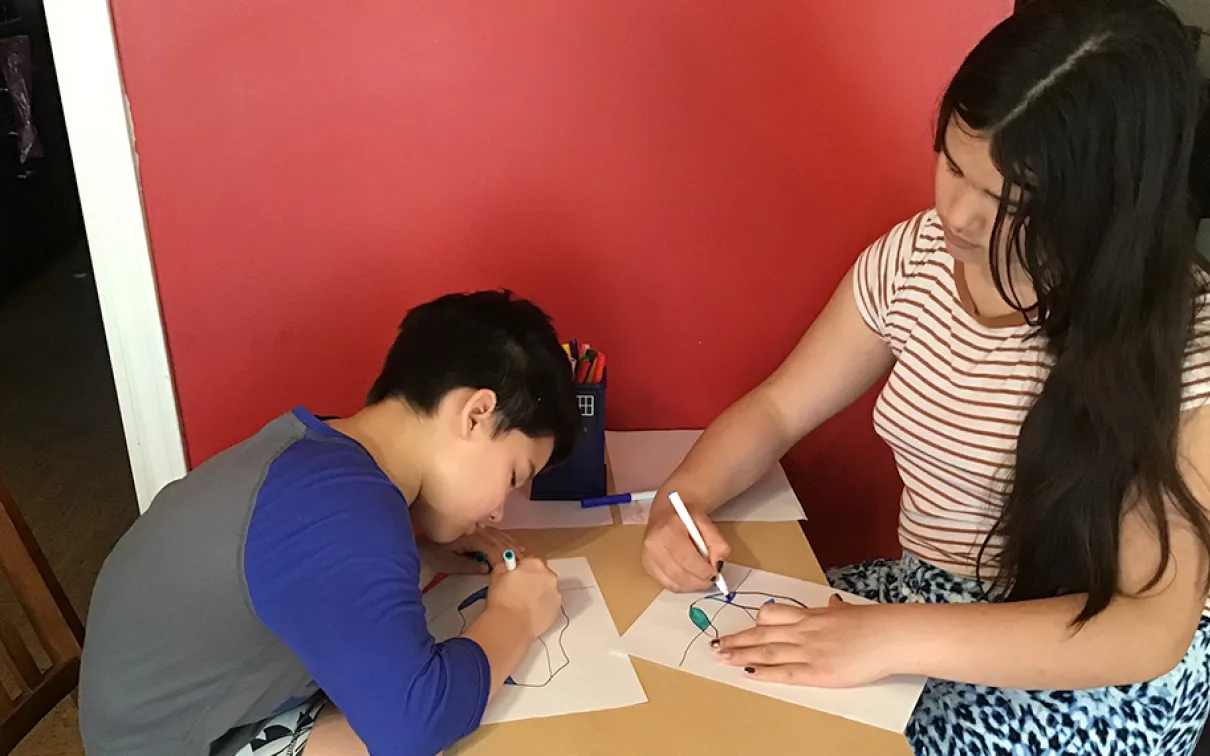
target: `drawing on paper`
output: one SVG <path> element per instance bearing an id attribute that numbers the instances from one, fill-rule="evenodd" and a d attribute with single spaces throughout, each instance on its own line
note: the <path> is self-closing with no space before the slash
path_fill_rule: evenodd
<path id="1" fill-rule="evenodd" d="M 552 652 L 544 637 L 539 636 L 538 641 L 542 648 L 545 658 L 546 676 L 542 679 L 529 680 L 523 679 L 519 681 L 510 676 L 505 681 L 506 685 L 533 688 L 541 688 L 551 683 L 557 675 L 569 666 L 571 662 L 564 646 L 564 637 L 572 621 L 564 607 L 560 607 L 561 622 L 556 621 L 555 638 L 559 656 L 559 661 L 552 660 Z M 461 636 L 469 623 L 465 611 L 480 601 L 486 601 L 488 587 L 483 587 L 469 595 L 455 607 L 460 619 L 460 624 L 457 634 Z M 586 590 L 590 586 L 580 586 L 569 590 Z"/>
<path id="2" fill-rule="evenodd" d="M 556 573 L 564 604 L 553 625 L 530 646 L 503 688 L 491 699 L 484 713 L 483 723 L 488 724 L 629 706 L 647 700 L 626 653 L 587 559 L 581 558 L 551 559 L 547 565 Z M 438 642 L 460 635 L 475 621 L 487 605 L 491 578 L 486 575 L 456 575 L 447 577 L 423 595 L 428 630 Z"/>
<path id="3" fill-rule="evenodd" d="M 731 563 L 723 568 L 725 578 L 734 591 L 726 596 L 714 591 L 693 596 L 663 591 L 625 633 L 624 641 L 629 654 L 686 673 L 780 700 L 834 714 L 900 733 L 908 722 L 926 678 L 897 676 L 869 685 L 843 689 L 829 689 L 774 684 L 753 679 L 732 665 L 722 664 L 709 645 L 710 640 L 752 628 L 759 609 L 769 601 L 806 608 L 826 607 L 831 597 L 838 594 L 850 605 L 866 605 L 874 602 L 834 590 L 828 586 Z"/>
<path id="4" fill-rule="evenodd" d="M 713 622 L 725 611 L 731 609 L 743 611 L 755 625 L 757 618 L 756 614 L 762 605 L 779 601 L 783 603 L 792 604 L 801 608 L 808 608 L 806 604 L 796 598 L 759 591 L 742 591 L 743 584 L 752 573 L 750 569 L 736 586 L 735 590 L 725 596 L 721 593 L 715 593 L 696 599 L 688 605 L 688 616 L 691 622 L 698 630 L 685 648 L 677 667 L 682 668 L 694 644 L 703 638 L 718 639 L 722 635 Z M 710 615 L 702 608 L 704 604 L 715 611 Z M 708 604 L 719 604 L 716 608 Z"/>

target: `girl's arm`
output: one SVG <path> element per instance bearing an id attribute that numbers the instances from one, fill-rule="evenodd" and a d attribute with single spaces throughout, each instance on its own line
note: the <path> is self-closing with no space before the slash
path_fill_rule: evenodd
<path id="1" fill-rule="evenodd" d="M 907 672 L 998 687 L 1071 689 L 1135 683 L 1159 677 L 1174 668 L 1187 651 L 1207 598 L 1207 556 L 1188 523 L 1174 514 L 1170 515 L 1171 558 L 1161 581 L 1145 592 L 1140 592 L 1154 573 L 1160 556 L 1159 537 L 1149 517 L 1136 506 L 1123 517 L 1120 549 L 1122 594 L 1074 635 L 1069 623 L 1083 606 L 1083 596 L 990 605 L 903 606 L 894 618 L 906 652 Z M 1180 437 L 1181 460 L 1186 484 L 1205 508 L 1210 508 L 1210 410 L 1210 406 L 1194 412 L 1186 422 Z"/>
<path id="2" fill-rule="evenodd" d="M 691 508 L 707 513 L 746 490 L 799 440 L 854 401 L 892 368 L 894 358 L 887 344 L 865 324 L 858 311 L 853 290 L 853 275 L 851 271 L 833 294 L 832 299 L 788 357 L 772 375 L 719 416 L 704 433 L 662 489 L 656 505 L 667 504 L 667 492 L 677 490 Z"/>
<path id="3" fill-rule="evenodd" d="M 864 321 L 857 307 L 851 271 L 794 350 L 771 376 L 717 418 L 662 487 L 653 502 L 644 539 L 642 560 L 645 568 L 663 587 L 676 591 L 700 590 L 709 585 L 731 549 L 706 515 L 752 485 L 790 446 L 824 421 L 848 405 L 890 369 L 894 359 L 890 348 Z M 678 490 L 696 521 L 709 553 L 706 558 L 699 554 L 673 510 L 668 493 Z"/>
<path id="4" fill-rule="evenodd" d="M 1158 584 L 1142 592 L 1159 563 L 1159 539 L 1154 524 L 1136 507 L 1124 514 L 1121 535 L 1121 595 L 1076 633 L 1070 623 L 1083 607 L 1083 595 L 1002 604 L 978 604 L 849 606 L 836 602 L 824 609 L 804 610 L 783 606 L 762 607 L 757 627 L 722 639 L 723 662 L 753 669 L 756 679 L 815 686 L 842 687 L 870 682 L 892 674 L 913 674 L 996 687 L 1035 689 L 1076 689 L 1131 684 L 1154 679 L 1173 669 L 1187 652 L 1207 597 L 1207 556 L 1188 524 L 1174 515 L 1170 523 L 1171 558 Z M 1184 477 L 1194 496 L 1210 509 L 1210 407 L 1206 407 L 1188 417 L 1179 443 Z"/>

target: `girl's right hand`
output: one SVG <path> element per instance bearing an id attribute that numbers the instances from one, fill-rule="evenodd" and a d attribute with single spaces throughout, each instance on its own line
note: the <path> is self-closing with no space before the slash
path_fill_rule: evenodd
<path id="1" fill-rule="evenodd" d="M 707 515 L 693 510 L 691 502 L 687 505 L 707 547 L 708 557 L 703 557 L 690 537 L 685 526 L 676 513 L 666 493 L 662 491 L 652 503 L 642 549 L 642 563 L 647 573 L 668 590 L 679 592 L 699 591 L 709 588 L 730 552 L 730 547 Z"/>
<path id="2" fill-rule="evenodd" d="M 552 626 L 562 605 L 562 598 L 558 588 L 558 578 L 542 558 L 528 557 L 518 561 L 515 571 L 508 571 L 502 562 L 493 569 L 487 597 L 488 608 L 504 610 L 519 620 L 531 638 L 537 638 Z"/>

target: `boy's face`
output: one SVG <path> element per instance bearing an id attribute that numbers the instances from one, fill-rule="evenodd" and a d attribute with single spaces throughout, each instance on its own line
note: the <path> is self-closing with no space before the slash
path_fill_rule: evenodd
<path id="1" fill-rule="evenodd" d="M 447 543 L 475 532 L 478 527 L 499 521 L 506 499 L 513 490 L 527 486 L 533 476 L 545 466 L 552 452 L 554 442 L 552 437 L 531 438 L 517 429 L 500 434 L 495 433 L 496 396 L 493 391 L 462 389 L 447 394 L 438 409 L 431 468 L 425 472 L 417 499 L 410 508 L 410 516 L 429 539 L 438 543 Z"/>

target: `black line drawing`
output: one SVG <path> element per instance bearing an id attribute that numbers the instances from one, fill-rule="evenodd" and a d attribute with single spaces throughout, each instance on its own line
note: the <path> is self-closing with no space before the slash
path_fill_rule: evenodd
<path id="1" fill-rule="evenodd" d="M 682 668 L 689 653 L 695 643 L 705 635 L 713 640 L 720 638 L 720 633 L 713 621 L 728 607 L 742 609 L 755 624 L 758 607 L 735 602 L 736 597 L 755 596 L 765 599 L 762 604 L 779 601 L 795 605 L 802 608 L 808 608 L 806 604 L 796 598 L 756 591 L 741 591 L 742 586 L 752 574 L 753 570 L 749 570 L 729 594 L 715 593 L 694 600 L 688 607 L 688 615 L 691 622 L 698 630 L 685 648 L 677 667 Z M 721 604 L 712 615 L 708 615 L 697 605 L 708 600 Z"/>
<path id="2" fill-rule="evenodd" d="M 551 649 L 544 638 L 540 636 L 537 640 L 541 644 L 546 659 L 547 677 L 542 682 L 519 682 L 511 676 L 505 680 L 506 685 L 524 688 L 543 688 L 550 684 L 558 674 L 568 667 L 571 662 L 564 645 L 564 637 L 572 622 L 564 606 L 559 608 L 563 621 L 556 637 L 556 644 L 562 659 L 556 668 L 552 655 Z M 456 610 L 460 619 L 460 625 L 456 635 L 460 635 L 466 629 L 468 622 L 465 611 L 479 601 L 486 601 L 488 587 L 483 587 L 473 592 L 452 608 Z M 586 590 L 595 586 L 586 585 L 562 589 L 563 594 L 576 590 Z"/>

